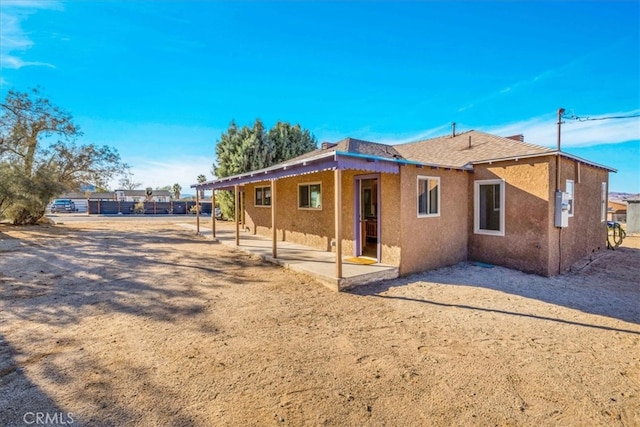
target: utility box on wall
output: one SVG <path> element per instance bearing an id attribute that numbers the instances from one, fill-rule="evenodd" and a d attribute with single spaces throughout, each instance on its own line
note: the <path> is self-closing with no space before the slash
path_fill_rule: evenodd
<path id="1" fill-rule="evenodd" d="M 568 226 L 569 210 L 569 193 L 563 192 L 558 189 L 555 193 L 555 226 L 557 227 L 564 228 Z"/>

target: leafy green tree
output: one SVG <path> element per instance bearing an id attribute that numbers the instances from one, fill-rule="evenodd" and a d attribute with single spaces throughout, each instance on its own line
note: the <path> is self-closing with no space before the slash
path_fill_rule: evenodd
<path id="1" fill-rule="evenodd" d="M 308 130 L 304 129 L 298 124 L 292 125 L 288 123 L 279 121 L 271 128 L 267 134 L 268 145 L 273 152 L 271 160 L 272 164 L 276 164 L 296 157 L 311 151 L 317 148 L 317 140 Z"/>
<path id="2" fill-rule="evenodd" d="M 75 140 L 82 135 L 78 126 L 74 123 L 70 114 L 58 107 L 42 96 L 39 89 L 33 89 L 27 93 L 10 90 L 4 101 L 0 103 L 0 217 L 8 218 L 15 224 L 34 224 L 42 217 L 49 202 L 60 193 L 68 191 L 80 191 L 83 184 L 91 184 L 97 187 L 107 187 L 107 181 L 127 167 L 120 162 L 120 157 L 116 150 L 106 146 L 86 145 L 78 145 Z"/>
<path id="3" fill-rule="evenodd" d="M 299 124 L 293 126 L 284 122 L 279 122 L 267 132 L 260 120 L 256 119 L 252 127 L 245 126 L 238 128 L 235 121 L 231 122 L 226 133 L 223 133 L 216 146 L 217 163 L 214 163 L 212 173 L 219 178 L 226 177 L 267 167 L 290 159 L 315 149 L 317 144 L 315 137 L 307 130 L 303 130 Z M 233 191 L 219 191 L 215 199 L 220 201 L 220 207 L 224 215 L 230 218 L 234 217 L 235 203 Z"/>

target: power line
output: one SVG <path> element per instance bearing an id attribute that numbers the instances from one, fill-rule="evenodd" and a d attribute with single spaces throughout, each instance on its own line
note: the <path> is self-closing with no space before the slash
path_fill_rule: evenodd
<path id="1" fill-rule="evenodd" d="M 570 119 L 575 120 L 582 122 L 587 121 L 597 121 L 601 120 L 620 119 L 624 119 L 640 117 L 640 114 L 636 114 L 624 116 L 614 116 L 602 117 L 592 118 L 588 116 L 584 117 L 577 116 L 572 114 L 573 115 L 563 115 L 562 117 L 566 119 Z"/>

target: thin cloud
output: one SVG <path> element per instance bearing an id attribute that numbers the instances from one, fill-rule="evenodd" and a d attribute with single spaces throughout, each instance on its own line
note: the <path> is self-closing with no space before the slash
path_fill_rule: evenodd
<path id="1" fill-rule="evenodd" d="M 389 134 L 372 132 L 367 128 L 365 128 L 347 133 L 346 136 L 358 139 L 385 144 L 392 145 L 414 142 L 443 135 L 449 133 L 451 128 L 451 124 L 446 124 L 426 130 L 414 132 L 409 132 Z M 337 137 L 327 138 L 325 133 L 321 136 L 320 141 L 332 141 L 334 142 L 345 138 L 345 134 L 341 134 Z"/>
<path id="2" fill-rule="evenodd" d="M 543 81 L 568 73 L 571 69 L 577 65 L 593 58 L 597 58 L 601 53 L 614 47 L 622 41 L 617 41 L 613 43 L 591 51 L 587 53 L 577 57 L 561 66 L 544 71 L 532 77 L 511 84 L 504 88 L 492 93 L 458 109 L 459 113 L 470 109 L 477 105 L 511 93 L 519 89 L 537 84 Z"/>
<path id="3" fill-rule="evenodd" d="M 565 118 L 561 127 L 561 147 L 583 147 L 606 144 L 612 144 L 640 140 L 640 118 L 636 118 L 578 121 Z M 553 115 L 548 115 L 500 126 L 486 128 L 487 132 L 503 136 L 519 134 L 524 134 L 526 141 L 532 143 L 554 148 L 557 144 L 557 117 Z M 613 116 L 627 116 L 639 114 L 640 110 L 611 113 L 589 117 L 592 119 L 600 119 Z"/>
<path id="4" fill-rule="evenodd" d="M 457 109 L 457 112 L 462 112 L 470 109 L 474 107 L 478 104 L 481 104 L 512 92 L 524 87 L 532 85 L 560 74 L 564 70 L 575 64 L 575 61 L 558 68 L 543 72 L 533 77 L 519 81 L 486 96 L 478 99 L 464 106 Z"/>
<path id="5" fill-rule="evenodd" d="M 34 43 L 23 29 L 21 25 L 22 21 L 38 10 L 62 10 L 61 4 L 57 2 L 41 2 L 24 0 L 26 1 L 3 1 L 2 6 L 2 12 L 0 15 L 0 38 L 2 42 L 0 49 L 0 68 L 6 68 L 17 69 L 28 66 L 39 66 L 54 67 L 54 65 L 45 62 L 37 61 L 31 61 L 22 59 L 22 55 L 34 45 Z M 3 84 L 7 83 L 3 79 Z"/>
<path id="6" fill-rule="evenodd" d="M 572 147 L 585 147 L 606 144 L 612 144 L 640 140 L 640 117 L 635 118 L 602 120 L 578 121 L 564 118 L 561 130 L 561 143 L 563 148 Z M 458 127 L 461 131 L 473 129 L 501 136 L 507 136 L 523 134 L 526 142 L 554 148 L 557 144 L 557 117 L 553 115 L 546 115 L 517 122 L 495 126 L 480 126 L 458 123 Z M 372 133 L 367 130 L 360 132 L 354 132 L 348 136 L 360 139 L 392 145 L 413 142 L 449 134 L 452 129 L 449 123 L 420 132 L 392 134 Z M 628 116 L 640 114 L 640 110 L 621 112 L 590 116 L 589 119 L 600 119 L 613 116 Z M 343 137 L 323 140 L 335 141 Z"/>

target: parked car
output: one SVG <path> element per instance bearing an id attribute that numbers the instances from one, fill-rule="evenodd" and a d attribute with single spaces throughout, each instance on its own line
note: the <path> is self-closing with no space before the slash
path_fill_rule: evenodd
<path id="1" fill-rule="evenodd" d="M 223 219 L 221 209 L 218 207 L 216 207 L 215 210 L 215 217 L 218 219 Z"/>
<path id="2" fill-rule="evenodd" d="M 51 213 L 66 212 L 74 212 L 77 210 L 73 201 L 69 199 L 56 199 L 52 204 L 50 208 Z"/>

